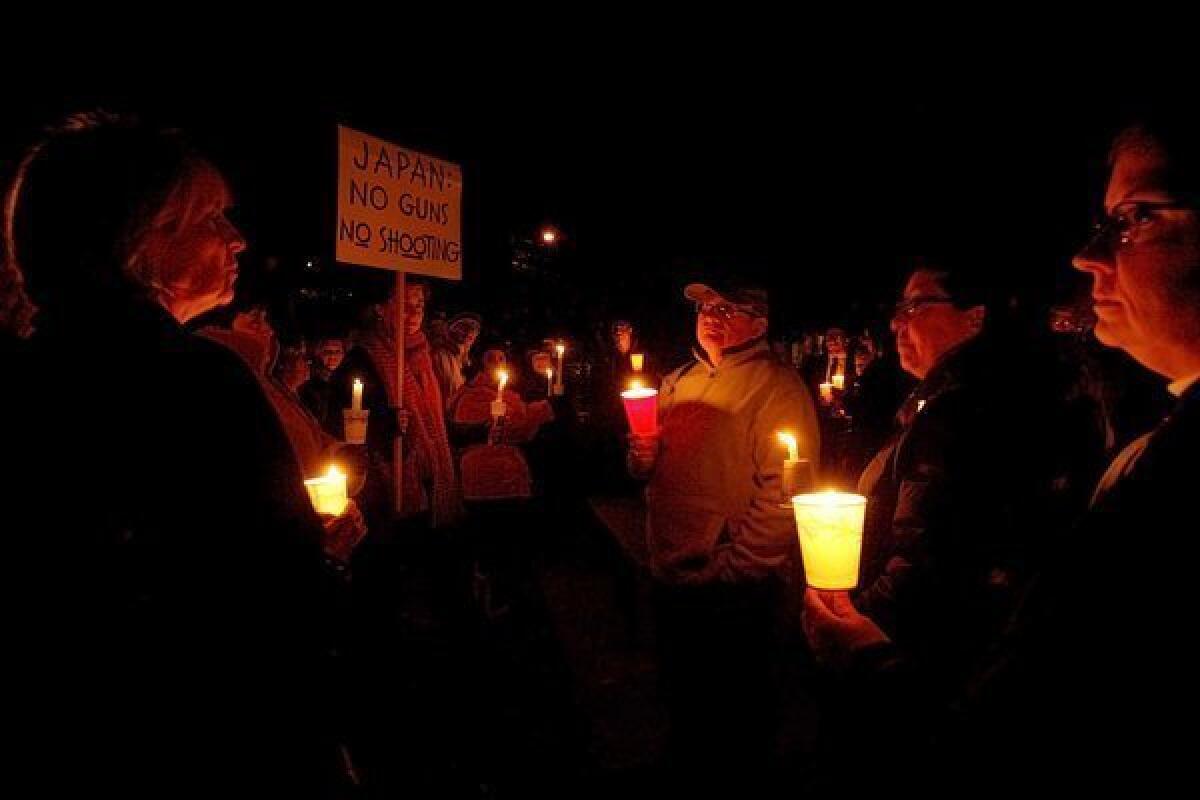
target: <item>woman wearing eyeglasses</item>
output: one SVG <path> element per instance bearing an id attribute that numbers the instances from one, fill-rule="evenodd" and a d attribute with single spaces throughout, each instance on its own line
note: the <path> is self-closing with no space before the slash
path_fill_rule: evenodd
<path id="1" fill-rule="evenodd" d="M 994 292 L 977 281 L 977 263 L 920 266 L 910 274 L 890 322 L 902 368 L 920 382 L 899 411 L 895 433 L 863 471 L 858 488 L 868 499 L 860 588 L 848 598 L 918 664 L 933 694 L 947 696 L 957 689 L 1000 631 L 1047 541 L 1082 505 L 1082 494 L 1068 492 L 1072 449 L 1078 446 L 1064 398 L 1063 383 L 1047 350 L 1040 351 L 1002 312 Z M 859 743 L 886 757 L 900 758 L 917 736 L 899 741 L 895 730 L 856 730 L 854 735 L 869 738 Z M 868 741 L 878 733 L 889 740 Z"/>

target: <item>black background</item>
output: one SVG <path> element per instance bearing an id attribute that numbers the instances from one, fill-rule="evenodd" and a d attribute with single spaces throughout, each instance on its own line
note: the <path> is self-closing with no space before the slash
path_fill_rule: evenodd
<path id="1" fill-rule="evenodd" d="M 967 261 L 1038 304 L 1063 297 L 1079 284 L 1068 265 L 1101 195 L 1106 145 L 1116 126 L 1144 102 L 1136 93 L 1082 91 L 1077 81 L 1029 74 L 985 81 L 955 80 L 953 63 L 918 73 L 839 79 L 802 69 L 714 68 L 703 71 L 666 64 L 656 71 L 579 75 L 548 62 L 519 70 L 427 79 L 432 90 L 415 92 L 409 72 L 364 83 L 340 80 L 338 74 L 294 72 L 269 62 L 207 82 L 150 82 L 144 73 L 84 89 L 25 85 L 12 100 L 0 147 L 6 172 L 39 127 L 69 111 L 100 107 L 131 112 L 181 128 L 230 176 L 238 202 L 236 219 L 252 245 L 243 258 L 243 284 L 259 284 L 269 255 L 279 259 L 271 284 L 385 286 L 388 276 L 332 264 L 336 126 L 340 122 L 464 166 L 464 283 L 439 290 L 444 307 L 492 310 L 502 303 L 511 278 L 510 243 L 552 223 L 567 236 L 557 261 L 561 280 L 606 310 L 652 326 L 681 324 L 688 310 L 678 291 L 690 279 L 736 279 L 771 289 L 775 329 L 877 321 L 911 258 L 926 255 Z"/>

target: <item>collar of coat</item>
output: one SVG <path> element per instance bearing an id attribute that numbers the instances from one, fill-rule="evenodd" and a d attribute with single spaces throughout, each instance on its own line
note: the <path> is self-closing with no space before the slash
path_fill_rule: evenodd
<path id="1" fill-rule="evenodd" d="M 714 367 L 703 348 L 693 347 L 693 355 L 697 362 L 703 365 L 712 371 L 739 365 L 754 359 L 769 351 L 765 336 L 761 336 L 735 346 L 722 349 L 722 363 Z"/>

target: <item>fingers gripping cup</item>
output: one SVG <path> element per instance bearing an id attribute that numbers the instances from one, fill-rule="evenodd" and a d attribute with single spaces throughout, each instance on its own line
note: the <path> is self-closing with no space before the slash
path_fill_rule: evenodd
<path id="1" fill-rule="evenodd" d="M 365 444 L 367 433 L 369 410 L 363 410 L 343 409 L 344 436 L 345 442 L 349 444 Z"/>
<path id="2" fill-rule="evenodd" d="M 863 495 L 828 491 L 796 495 L 792 500 L 807 583 L 811 588 L 827 590 L 846 590 L 855 588 L 858 582 L 866 499 Z"/>

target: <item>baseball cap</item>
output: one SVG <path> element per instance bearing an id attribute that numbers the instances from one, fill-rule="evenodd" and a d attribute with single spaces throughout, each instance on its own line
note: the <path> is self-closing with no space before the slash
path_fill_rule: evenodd
<path id="1" fill-rule="evenodd" d="M 700 283 L 687 284 L 684 290 L 685 297 L 699 304 L 726 303 L 753 316 L 766 318 L 769 310 L 767 291 L 758 288 L 743 286 L 729 287 L 721 291 Z"/>

